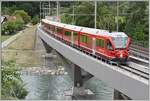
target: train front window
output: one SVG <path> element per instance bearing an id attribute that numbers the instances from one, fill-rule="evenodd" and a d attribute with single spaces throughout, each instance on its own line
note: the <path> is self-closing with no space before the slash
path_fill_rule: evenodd
<path id="1" fill-rule="evenodd" d="M 109 50 L 113 50 L 113 49 L 112 45 L 110 41 L 108 41 L 107 46 L 108 51 Z"/>
<path id="2" fill-rule="evenodd" d="M 128 37 L 112 37 L 112 39 L 116 49 L 119 48 L 126 48 L 126 44 L 127 44 Z"/>

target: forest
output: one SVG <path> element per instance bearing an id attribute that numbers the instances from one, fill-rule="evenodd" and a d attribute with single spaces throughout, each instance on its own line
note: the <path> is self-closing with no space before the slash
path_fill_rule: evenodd
<path id="1" fill-rule="evenodd" d="M 98 29 L 102 29 L 116 31 L 117 29 L 117 18 L 118 20 L 118 31 L 121 31 L 126 33 L 130 36 L 131 36 L 134 41 L 138 41 L 143 42 L 148 41 L 148 36 L 149 32 L 148 30 L 149 26 L 148 19 L 149 12 L 148 7 L 149 9 L 148 1 L 122 1 L 118 2 L 118 18 L 117 15 L 117 2 L 109 1 L 100 1 L 98 2 L 97 3 L 97 27 Z M 88 1 L 78 1 L 74 2 L 60 2 L 60 9 L 59 14 L 61 17 L 61 21 L 65 23 L 68 23 L 83 26 L 94 28 L 94 2 Z M 28 19 L 38 19 L 40 15 L 40 2 L 3 2 L 2 5 L 2 15 L 7 14 L 11 15 L 12 13 L 13 15 L 15 10 L 22 10 L 26 12 L 31 17 Z M 55 6 L 56 8 L 56 2 L 52 2 Z M 56 15 L 51 13 L 52 16 Z M 73 17 L 73 13 L 75 14 Z"/>

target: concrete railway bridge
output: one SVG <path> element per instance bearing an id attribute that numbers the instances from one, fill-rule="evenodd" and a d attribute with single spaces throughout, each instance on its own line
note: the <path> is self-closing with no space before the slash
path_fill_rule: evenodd
<path id="1" fill-rule="evenodd" d="M 114 99 L 130 99 L 141 100 L 145 100 L 149 99 L 149 74 L 148 67 L 144 66 L 136 65 L 135 63 L 131 64 L 130 62 L 131 66 L 119 66 L 108 64 L 96 58 L 72 47 L 67 45 L 67 44 L 62 42 L 58 40 L 52 36 L 43 31 L 40 25 L 38 25 L 36 32 L 38 35 L 38 36 L 42 41 L 44 45 L 47 52 L 50 52 L 52 48 L 53 49 L 54 49 L 65 58 L 71 61 L 74 72 L 71 74 L 73 74 L 74 86 L 76 88 L 80 86 L 82 86 L 83 81 L 83 77 L 81 71 L 82 69 L 90 74 L 86 77 L 89 78 L 93 76 L 94 76 L 101 80 L 102 80 L 108 84 L 111 87 L 115 89 L 114 92 Z"/>

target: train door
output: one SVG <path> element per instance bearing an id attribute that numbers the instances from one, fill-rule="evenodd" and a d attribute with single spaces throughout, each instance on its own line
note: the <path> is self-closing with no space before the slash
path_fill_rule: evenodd
<path id="1" fill-rule="evenodd" d="M 75 32 L 74 30 L 73 35 L 73 44 L 78 45 L 78 32 Z"/>

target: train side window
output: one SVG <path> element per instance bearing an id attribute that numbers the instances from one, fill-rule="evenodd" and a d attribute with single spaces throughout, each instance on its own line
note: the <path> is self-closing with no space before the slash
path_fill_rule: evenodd
<path id="1" fill-rule="evenodd" d="M 81 35 L 80 40 L 82 42 L 84 42 L 84 35 Z"/>
<path id="2" fill-rule="evenodd" d="M 66 30 L 64 34 L 67 36 L 71 36 L 71 32 L 67 31 Z"/>
<path id="3" fill-rule="evenodd" d="M 85 43 L 88 43 L 88 38 L 89 37 L 85 36 Z"/>
<path id="4" fill-rule="evenodd" d="M 104 48 L 104 40 L 101 39 L 101 47 Z"/>
<path id="5" fill-rule="evenodd" d="M 107 44 L 107 49 L 109 50 L 113 50 L 113 49 L 112 45 L 110 41 L 108 41 Z"/>
<path id="6" fill-rule="evenodd" d="M 56 28 L 57 33 L 61 33 L 61 28 L 56 27 L 58 28 Z"/>
<path id="7" fill-rule="evenodd" d="M 81 35 L 80 41 L 86 43 L 87 43 L 87 36 L 83 35 Z"/>
<path id="8" fill-rule="evenodd" d="M 104 40 L 102 39 L 96 39 L 96 46 L 98 46 L 104 48 Z"/>

